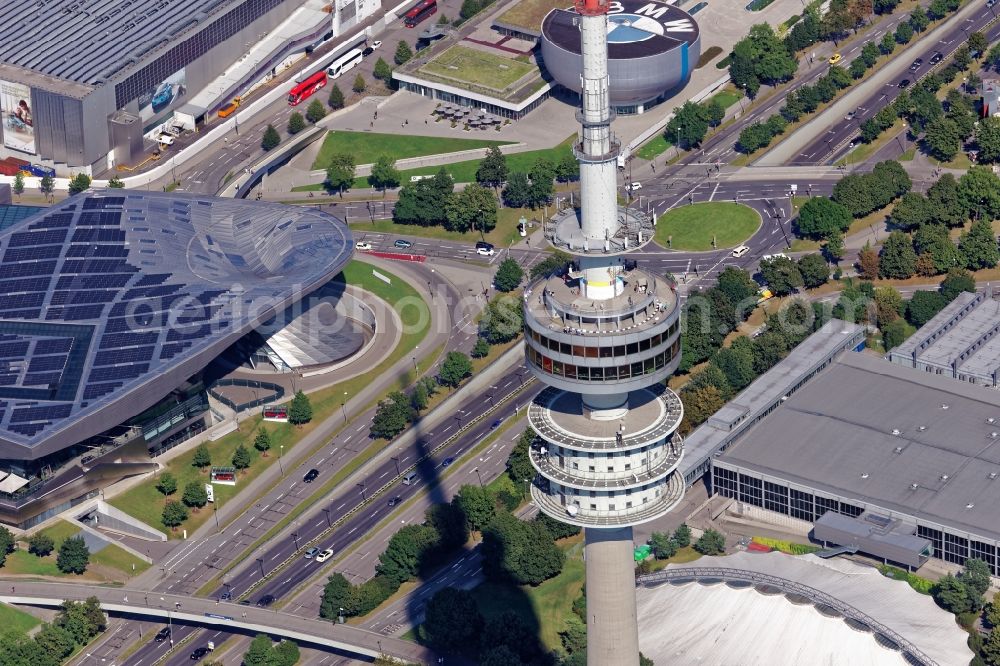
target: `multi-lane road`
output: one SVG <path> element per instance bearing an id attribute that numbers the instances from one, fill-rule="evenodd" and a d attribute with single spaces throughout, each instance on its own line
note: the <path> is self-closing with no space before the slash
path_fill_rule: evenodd
<path id="1" fill-rule="evenodd" d="M 974 0 L 982 9 L 972 17 L 950 24 L 942 37 L 934 42 L 909 50 L 905 61 L 901 56 L 895 56 L 882 67 L 901 71 L 892 77 L 890 81 L 875 89 L 849 113 L 836 119 L 825 132 L 801 148 L 799 154 L 788 163 L 794 165 L 809 165 L 830 163 L 851 147 L 851 141 L 861 141 L 858 137 L 861 125 L 885 107 L 892 104 L 902 90 L 911 87 L 933 71 L 946 65 L 956 50 L 967 42 L 968 35 L 976 31 L 983 31 L 988 41 L 993 43 L 1000 39 L 1000 24 L 996 23 L 997 16 L 993 7 L 986 7 L 985 0 Z M 900 21 L 896 20 L 872 33 L 870 40 L 876 42 Z"/>

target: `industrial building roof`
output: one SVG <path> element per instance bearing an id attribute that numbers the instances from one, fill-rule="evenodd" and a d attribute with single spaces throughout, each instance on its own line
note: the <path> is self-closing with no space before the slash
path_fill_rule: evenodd
<path id="1" fill-rule="evenodd" d="M 841 558 L 824 560 L 812 555 L 793 556 L 780 553 L 754 553 L 745 551 L 726 556 L 703 557 L 690 563 L 668 565 L 664 573 L 691 581 L 699 578 L 706 583 L 652 584 L 657 574 L 644 577 L 636 591 L 640 642 L 643 653 L 658 663 L 685 666 L 708 664 L 823 664 L 829 666 L 881 666 L 926 663 L 945 665 L 967 664 L 973 655 L 967 644 L 968 634 L 955 623 L 953 615 L 937 606 L 931 597 L 915 592 L 907 583 L 883 576 L 877 569 Z M 826 596 L 865 618 L 868 628 L 877 630 L 879 624 L 923 654 L 912 661 L 874 635 L 844 621 L 844 617 L 826 607 Z M 771 589 L 708 583 L 723 578 L 729 580 L 770 582 Z"/>
<path id="2" fill-rule="evenodd" d="M 235 4 L 237 0 L 86 0 L 76 2 L 61 0 L 40 0 L 31 4 L 13 0 L 0 0 L 0 15 L 7 17 L 0 25 L 0 61 L 66 80 L 88 85 L 98 85 L 109 79 L 114 71 L 140 59 L 187 31 L 224 6 Z"/>
<path id="3" fill-rule="evenodd" d="M 990 379 L 1000 368 L 1000 301 L 985 292 L 973 293 L 963 292 L 901 345 L 891 351 L 890 358 L 913 360 L 914 356 L 917 362 L 950 371 L 955 364 L 960 374 L 973 375 Z"/>
<path id="4" fill-rule="evenodd" d="M 69 446 L 107 429 L 146 409 L 203 367 L 239 337 L 332 278 L 350 258 L 353 249 L 349 230 L 338 219 L 312 209 L 193 195 L 107 190 L 72 197 L 0 231 L 0 458 L 35 458 Z"/>
<path id="5" fill-rule="evenodd" d="M 1000 503 L 1000 392 L 901 366 L 870 355 L 850 353 L 841 356 L 750 429 L 722 456 L 720 460 L 843 497 L 856 498 L 882 508 L 993 539 L 1000 539 L 1000 516 L 995 509 Z"/>

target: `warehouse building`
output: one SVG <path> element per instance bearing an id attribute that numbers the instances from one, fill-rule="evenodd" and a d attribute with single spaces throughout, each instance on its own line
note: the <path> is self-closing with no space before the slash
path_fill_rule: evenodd
<path id="1" fill-rule="evenodd" d="M 98 173 L 117 165 L 135 165 L 143 153 L 143 136 L 151 134 L 183 109 L 184 124 L 190 129 L 236 96 L 269 78 L 296 57 L 379 8 L 375 0 L 351 0 L 331 16 L 322 0 L 133 0 L 129 2 L 43 0 L 33 4 L 0 0 L 0 12 L 8 19 L 0 25 L 0 109 L 2 113 L 0 157 L 15 157 L 53 168 L 61 175 L 79 171 Z M 255 57 L 243 60 L 252 48 Z"/>
<path id="2" fill-rule="evenodd" d="M 901 345 L 890 351 L 888 357 L 893 363 L 995 389 L 1000 384 L 1000 302 L 990 292 L 963 292 Z"/>
<path id="3" fill-rule="evenodd" d="M 712 492 L 738 501 L 749 515 L 761 515 L 770 520 L 812 526 L 815 539 L 849 547 L 904 566 L 919 567 L 930 555 L 958 565 L 973 557 L 985 560 L 997 576 L 1000 541 L 1000 516 L 994 508 L 1000 504 L 1000 395 L 993 391 L 897 364 L 868 354 L 841 353 L 817 369 L 785 360 L 753 383 L 722 410 L 739 411 L 745 424 L 734 437 L 721 436 L 719 424 L 711 421 L 691 434 L 684 446 L 716 440 L 724 445 L 711 460 Z"/>
<path id="4" fill-rule="evenodd" d="M 150 455 L 211 425 L 202 371 L 229 347 L 331 280 L 348 261 L 354 249 L 348 228 L 339 219 L 315 210 L 257 202 L 175 194 L 108 190 L 76 196 L 18 221 L 0 233 L 0 521 L 24 526 L 39 521 L 110 482 L 151 468 Z"/>

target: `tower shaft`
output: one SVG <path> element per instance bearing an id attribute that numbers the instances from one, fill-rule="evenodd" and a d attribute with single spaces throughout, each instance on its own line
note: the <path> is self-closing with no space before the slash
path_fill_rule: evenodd
<path id="1" fill-rule="evenodd" d="M 632 527 L 613 529 L 585 528 L 585 542 L 588 645 L 587 643 L 587 666 L 637 666 L 639 658 L 636 600 L 633 561 Z"/>

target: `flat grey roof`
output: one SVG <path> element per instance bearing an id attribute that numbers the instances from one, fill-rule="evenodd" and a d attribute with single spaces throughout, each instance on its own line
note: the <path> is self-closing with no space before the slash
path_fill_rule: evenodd
<path id="1" fill-rule="evenodd" d="M 957 360 L 959 373 L 990 377 L 1000 366 L 1000 335 L 991 334 L 991 329 L 1000 323 L 1000 302 L 988 294 L 963 292 L 953 301 L 890 354 L 891 358 L 907 357 L 911 360 L 915 351 L 917 362 L 943 368 L 950 368 Z M 965 352 L 966 358 L 960 358 Z"/>
<path id="2" fill-rule="evenodd" d="M 746 419 L 761 413 L 792 390 L 803 378 L 813 372 L 831 356 L 842 351 L 845 345 L 853 346 L 852 341 L 862 338 L 864 327 L 838 319 L 833 319 L 807 338 L 794 349 L 776 366 L 762 375 L 687 437 L 684 442 L 685 454 L 680 470 L 686 479 L 689 472 L 696 469 L 712 456 L 735 432 L 746 427 Z"/>
<path id="3" fill-rule="evenodd" d="M 202 22 L 212 13 L 227 5 L 235 4 L 237 0 L 84 0 L 73 2 L 65 0 L 40 0 L 31 4 L 15 0 L 0 0 L 0 15 L 7 17 L 0 25 L 0 62 L 6 63 L 62 79 L 88 85 L 97 85 L 108 78 L 109 73 L 132 60 L 137 61 Z"/>
<path id="4" fill-rule="evenodd" d="M 1000 539 L 1000 427 L 1000 392 L 897 365 L 870 355 L 851 353 L 843 355 L 757 424 L 723 455 L 721 461 L 834 494 L 862 500 L 883 508 L 994 539 Z"/>

